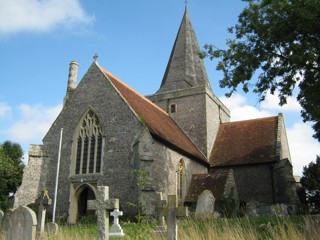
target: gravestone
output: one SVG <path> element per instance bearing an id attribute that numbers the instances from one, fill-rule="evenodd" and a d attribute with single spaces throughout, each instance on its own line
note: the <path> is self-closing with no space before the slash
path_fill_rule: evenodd
<path id="1" fill-rule="evenodd" d="M 50 235 L 57 235 L 58 233 L 59 227 L 57 223 L 50 222 L 46 224 L 45 225 L 45 232 L 49 234 Z"/>
<path id="2" fill-rule="evenodd" d="M 320 232 L 320 215 L 310 215 L 305 218 L 304 233 L 304 239 L 309 240 L 319 240 Z"/>
<path id="3" fill-rule="evenodd" d="M 9 220 L 11 221 L 11 235 L 8 231 L 8 240 L 34 240 L 36 236 L 36 229 L 37 221 L 35 212 L 30 209 L 30 208 L 24 206 L 20 206 L 12 211 L 11 216 Z"/>
<path id="4" fill-rule="evenodd" d="M 195 216 L 197 218 L 208 218 L 213 217 L 214 212 L 215 200 L 215 199 L 211 191 L 207 190 L 205 190 L 198 196 L 196 209 Z"/>
<path id="5" fill-rule="evenodd" d="M 259 202 L 253 200 L 249 201 L 246 205 L 246 214 L 251 217 L 258 217 L 260 215 L 259 212 Z"/>
<path id="6" fill-rule="evenodd" d="M 4 215 L 3 211 L 1 209 L 0 212 L 0 232 L 2 229 L 2 222 Z"/>
<path id="7" fill-rule="evenodd" d="M 97 212 L 97 228 L 98 240 L 102 240 L 109 239 L 109 233 L 108 229 L 109 225 L 109 211 L 114 209 L 119 208 L 119 199 L 109 199 L 109 188 L 106 186 L 98 186 L 97 189 L 97 196 L 96 200 L 89 200 L 88 203 L 88 210 L 96 210 Z"/>
<path id="8" fill-rule="evenodd" d="M 123 214 L 123 212 L 118 210 L 119 209 L 115 209 L 110 215 L 114 217 L 114 220 L 109 233 L 109 236 L 116 236 L 121 237 L 125 235 L 122 228 L 121 227 L 119 223 L 119 216 L 122 216 Z"/>
<path id="9" fill-rule="evenodd" d="M 11 218 L 13 210 L 12 209 L 8 209 L 5 213 L 2 221 L 2 231 L 7 237 L 7 239 L 12 239 L 12 227 Z"/>
<path id="10" fill-rule="evenodd" d="M 41 195 L 37 198 L 35 202 L 38 206 L 37 221 L 37 230 L 40 234 L 41 235 L 44 231 L 45 222 L 46 212 L 47 207 L 52 204 L 52 200 L 49 198 L 47 190 L 43 190 L 41 193 Z"/>
<path id="11" fill-rule="evenodd" d="M 154 232 L 155 236 L 157 237 L 161 237 L 166 234 L 167 230 L 165 221 L 164 216 L 162 213 L 163 210 L 167 204 L 167 200 L 163 198 L 162 193 L 163 192 L 158 192 L 156 193 L 155 210 L 155 216 L 157 219 L 159 223 Z"/>
<path id="12" fill-rule="evenodd" d="M 286 216 L 288 215 L 287 206 L 284 204 L 273 204 L 271 207 L 271 215 L 280 216 Z"/>
<path id="13" fill-rule="evenodd" d="M 176 195 L 168 195 L 167 198 L 167 206 L 162 209 L 161 213 L 163 216 L 167 216 L 167 240 L 177 240 L 178 238 L 178 234 L 177 217 L 186 217 L 190 214 L 188 212 L 188 208 L 184 206 L 178 206 Z"/>

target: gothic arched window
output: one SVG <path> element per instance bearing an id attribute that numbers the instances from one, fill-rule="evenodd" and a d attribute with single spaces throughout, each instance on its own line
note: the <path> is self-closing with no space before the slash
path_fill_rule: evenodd
<path id="1" fill-rule="evenodd" d="M 100 173 L 102 164 L 101 165 L 102 159 L 103 141 L 101 124 L 97 115 L 91 110 L 89 110 L 84 118 L 81 123 L 80 128 L 76 140 L 77 141 L 76 145 L 75 170 L 75 174 L 85 174 Z"/>
<path id="2" fill-rule="evenodd" d="M 183 159 L 181 159 L 178 164 L 177 171 L 177 193 L 178 199 L 182 200 L 184 195 L 185 177 L 185 168 Z"/>

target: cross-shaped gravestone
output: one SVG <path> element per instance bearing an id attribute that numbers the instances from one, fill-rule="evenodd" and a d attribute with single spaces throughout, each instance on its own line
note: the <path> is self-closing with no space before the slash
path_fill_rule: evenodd
<path id="1" fill-rule="evenodd" d="M 47 207 L 52 204 L 52 199 L 49 198 L 47 190 L 43 190 L 41 193 L 41 195 L 37 198 L 35 202 L 38 206 L 37 223 L 37 230 L 40 234 L 41 235 L 44 231 L 45 222 L 46 210 Z"/>
<path id="2" fill-rule="evenodd" d="M 162 215 L 166 215 L 167 217 L 167 240 L 177 240 L 178 238 L 178 234 L 177 217 L 187 217 L 188 215 L 188 207 L 182 206 L 178 206 L 177 202 L 176 195 L 168 195 L 168 205 L 162 209 Z"/>
<path id="3" fill-rule="evenodd" d="M 109 236 L 123 236 L 125 235 L 122 228 L 121 227 L 119 223 L 119 216 L 122 216 L 123 214 L 123 212 L 118 210 L 119 209 L 115 209 L 110 215 L 114 217 L 113 225 L 111 227 L 110 231 Z"/>
<path id="4" fill-rule="evenodd" d="M 88 210 L 96 210 L 97 212 L 97 228 L 98 240 L 104 240 L 109 238 L 108 228 L 109 226 L 109 211 L 119 207 L 119 199 L 109 199 L 109 188 L 106 186 L 98 186 L 97 189 L 97 195 L 96 200 L 89 200 L 88 203 Z"/>

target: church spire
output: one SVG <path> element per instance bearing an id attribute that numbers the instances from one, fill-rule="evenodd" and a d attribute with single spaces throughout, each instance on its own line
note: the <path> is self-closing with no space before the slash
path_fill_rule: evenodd
<path id="1" fill-rule="evenodd" d="M 188 13 L 187 6 L 186 6 L 183 18 L 175 41 L 168 64 L 162 81 L 161 86 L 157 93 L 161 93 L 171 91 L 189 88 L 199 86 L 207 86 L 212 92 L 210 85 L 207 75 L 203 60 L 199 57 L 200 50 Z"/>

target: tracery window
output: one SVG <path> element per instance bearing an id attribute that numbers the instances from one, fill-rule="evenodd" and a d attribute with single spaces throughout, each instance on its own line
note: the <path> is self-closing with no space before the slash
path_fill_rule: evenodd
<path id="1" fill-rule="evenodd" d="M 101 124 L 97 115 L 91 110 L 89 110 L 82 122 L 80 126 L 79 132 L 77 137 L 75 165 L 75 174 L 87 174 L 100 173 L 102 164 L 101 165 L 102 159 L 103 141 Z"/>
<path id="2" fill-rule="evenodd" d="M 177 195 L 179 200 L 183 199 L 184 192 L 185 180 L 185 168 L 183 159 L 181 159 L 178 164 L 177 171 Z"/>

